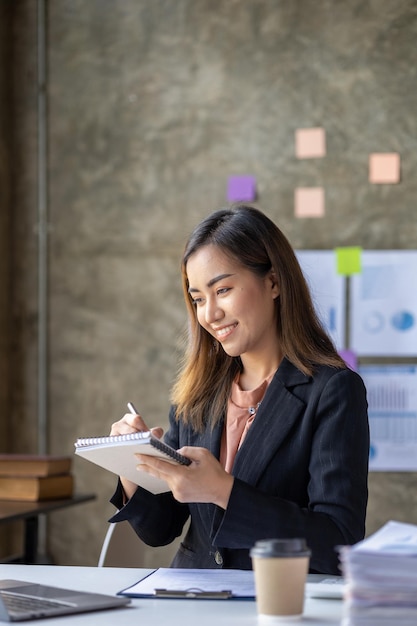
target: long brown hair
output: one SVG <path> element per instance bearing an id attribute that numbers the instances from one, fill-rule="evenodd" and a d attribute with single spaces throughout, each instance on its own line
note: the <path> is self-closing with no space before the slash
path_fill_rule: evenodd
<path id="1" fill-rule="evenodd" d="M 200 248 L 209 244 L 214 245 L 257 275 L 263 277 L 272 269 L 275 273 L 280 294 L 276 299 L 276 319 L 279 341 L 284 356 L 306 375 L 313 375 L 315 366 L 321 364 L 342 368 L 346 367 L 320 322 L 315 311 L 309 290 L 295 254 L 288 240 L 278 227 L 261 211 L 251 206 L 237 205 L 232 207 L 218 210 L 203 220 L 193 231 L 185 247 L 181 265 L 183 291 L 189 318 L 187 347 L 179 374 L 172 390 L 172 402 L 176 407 L 177 417 L 201 431 L 209 422 L 212 426 L 219 421 L 226 412 L 232 382 L 242 367 L 241 358 L 228 356 L 221 346 L 198 322 L 195 308 L 188 290 L 187 261 Z"/>

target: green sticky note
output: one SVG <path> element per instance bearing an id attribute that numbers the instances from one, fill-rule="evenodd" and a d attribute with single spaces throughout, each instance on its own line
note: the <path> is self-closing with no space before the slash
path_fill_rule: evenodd
<path id="1" fill-rule="evenodd" d="M 362 247 L 345 247 L 341 248 L 335 248 L 337 267 L 337 273 L 340 275 L 350 276 L 349 275 L 361 273 L 361 259 Z"/>

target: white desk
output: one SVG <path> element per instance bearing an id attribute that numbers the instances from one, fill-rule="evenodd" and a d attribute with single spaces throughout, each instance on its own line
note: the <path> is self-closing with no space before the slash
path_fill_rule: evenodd
<path id="1" fill-rule="evenodd" d="M 32 623 L 47 626 L 81 625 L 86 626 L 114 626 L 119 623 L 125 626 L 160 626 L 167 624 L 171 626 L 184 626 L 184 624 L 195 624 L 205 626 L 258 626 L 255 601 L 168 599 L 133 599 L 131 605 L 126 608 L 39 620 Z M 41 565 L 0 564 L 0 578 L 26 580 L 86 591 L 100 592 L 112 595 L 136 582 L 151 570 L 128 568 L 106 568 Z M 281 626 L 292 626 L 296 623 L 312 626 L 327 626 L 340 625 L 343 604 L 341 600 L 328 600 L 306 599 L 303 619 L 299 622 L 289 621 L 280 622 Z"/>

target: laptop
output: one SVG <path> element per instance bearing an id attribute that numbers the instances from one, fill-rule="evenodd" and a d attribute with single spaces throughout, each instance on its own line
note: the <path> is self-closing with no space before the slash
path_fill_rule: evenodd
<path id="1" fill-rule="evenodd" d="M 30 582 L 15 580 L 0 580 L 0 621 L 13 622 L 43 618 L 115 608 L 126 606 L 130 602 L 129 598 L 88 592 L 83 592 Z"/>

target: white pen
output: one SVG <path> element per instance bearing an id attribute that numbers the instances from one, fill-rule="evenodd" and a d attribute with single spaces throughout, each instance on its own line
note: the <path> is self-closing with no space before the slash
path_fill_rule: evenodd
<path id="1" fill-rule="evenodd" d="M 133 404 L 134 403 L 128 402 L 127 405 L 128 408 L 130 413 L 134 415 L 139 415 L 138 411 L 137 410 Z"/>
<path id="2" fill-rule="evenodd" d="M 129 412 L 133 415 L 139 415 L 139 414 L 133 403 L 129 402 L 128 401 L 127 405 Z M 150 433 L 150 430 L 143 431 L 141 430 L 136 432 L 145 433 Z"/>

